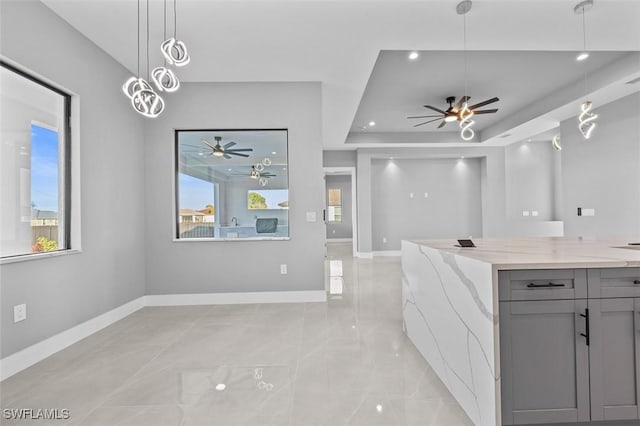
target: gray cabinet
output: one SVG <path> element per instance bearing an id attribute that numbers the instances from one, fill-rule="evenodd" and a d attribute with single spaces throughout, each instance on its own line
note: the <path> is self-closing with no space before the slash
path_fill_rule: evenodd
<path id="1" fill-rule="evenodd" d="M 500 336 L 502 419 L 504 425 L 519 424 L 589 421 L 589 366 L 588 349 L 585 339 L 586 329 L 584 316 L 587 306 L 587 300 L 571 300 L 509 301 L 500 303 Z"/>
<path id="2" fill-rule="evenodd" d="M 628 420 L 640 418 L 640 298 L 603 298 L 601 299 L 589 299 L 588 304 L 590 315 L 590 376 L 591 420 Z"/>
<path id="3" fill-rule="evenodd" d="M 595 421 L 633 420 L 635 424 L 640 417 L 640 268 L 604 268 L 584 270 L 499 271 L 499 296 L 502 417 L 503 425 Z"/>

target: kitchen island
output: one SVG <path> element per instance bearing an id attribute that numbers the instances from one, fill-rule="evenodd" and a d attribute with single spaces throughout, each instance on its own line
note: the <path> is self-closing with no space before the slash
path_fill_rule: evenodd
<path id="1" fill-rule="evenodd" d="M 639 422 L 638 399 L 640 392 L 640 337 L 634 337 L 640 329 L 640 246 L 627 245 L 634 240 L 608 240 L 557 238 L 524 238 L 520 239 L 479 239 L 474 248 L 456 247 L 453 240 L 402 241 L 402 293 L 404 326 L 406 333 L 474 423 L 480 425 L 554 423 L 626 419 Z M 612 345 L 617 345 L 616 333 L 621 334 L 619 357 L 608 362 L 603 353 Z M 614 327 L 615 333 L 606 332 L 609 325 Z"/>

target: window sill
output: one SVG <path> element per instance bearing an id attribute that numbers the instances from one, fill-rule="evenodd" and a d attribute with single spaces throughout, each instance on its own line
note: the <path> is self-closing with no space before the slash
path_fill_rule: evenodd
<path id="1" fill-rule="evenodd" d="M 67 249 L 69 250 L 64 250 L 49 252 L 33 253 L 29 254 L 12 256 L 3 258 L 0 259 L 0 265 L 14 263 L 29 261 L 40 259 L 44 259 L 54 257 L 64 256 L 76 254 L 83 252 L 81 249 Z"/>
<path id="2" fill-rule="evenodd" d="M 286 241 L 290 240 L 290 237 L 235 237 L 233 238 L 184 238 L 178 239 L 174 238 L 172 242 L 177 242 L 181 243 L 186 242 L 215 242 L 238 241 L 242 242 L 253 241 Z"/>

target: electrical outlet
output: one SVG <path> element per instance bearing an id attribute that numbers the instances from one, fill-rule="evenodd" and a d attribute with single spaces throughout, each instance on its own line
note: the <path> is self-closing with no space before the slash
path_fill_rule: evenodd
<path id="1" fill-rule="evenodd" d="M 522 212 L 522 216 L 526 217 L 530 216 L 530 212 L 526 210 L 525 210 L 523 211 Z"/>
<path id="2" fill-rule="evenodd" d="M 536 217 L 539 215 L 539 212 L 534 210 L 534 211 L 531 212 L 531 216 Z"/>
<path id="3" fill-rule="evenodd" d="M 14 323 L 16 323 L 25 320 L 27 315 L 26 306 L 26 304 L 22 304 L 14 306 Z"/>
<path id="4" fill-rule="evenodd" d="M 281 264 L 280 267 L 280 273 L 284 275 L 285 274 L 287 274 L 287 264 Z"/>

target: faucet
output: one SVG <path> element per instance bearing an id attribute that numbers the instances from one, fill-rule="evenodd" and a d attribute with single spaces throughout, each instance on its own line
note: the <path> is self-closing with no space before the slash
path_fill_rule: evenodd
<path id="1" fill-rule="evenodd" d="M 231 221 L 234 225 L 235 226 L 237 227 L 238 226 L 237 223 L 237 219 L 236 217 L 232 217 L 231 220 Z"/>

